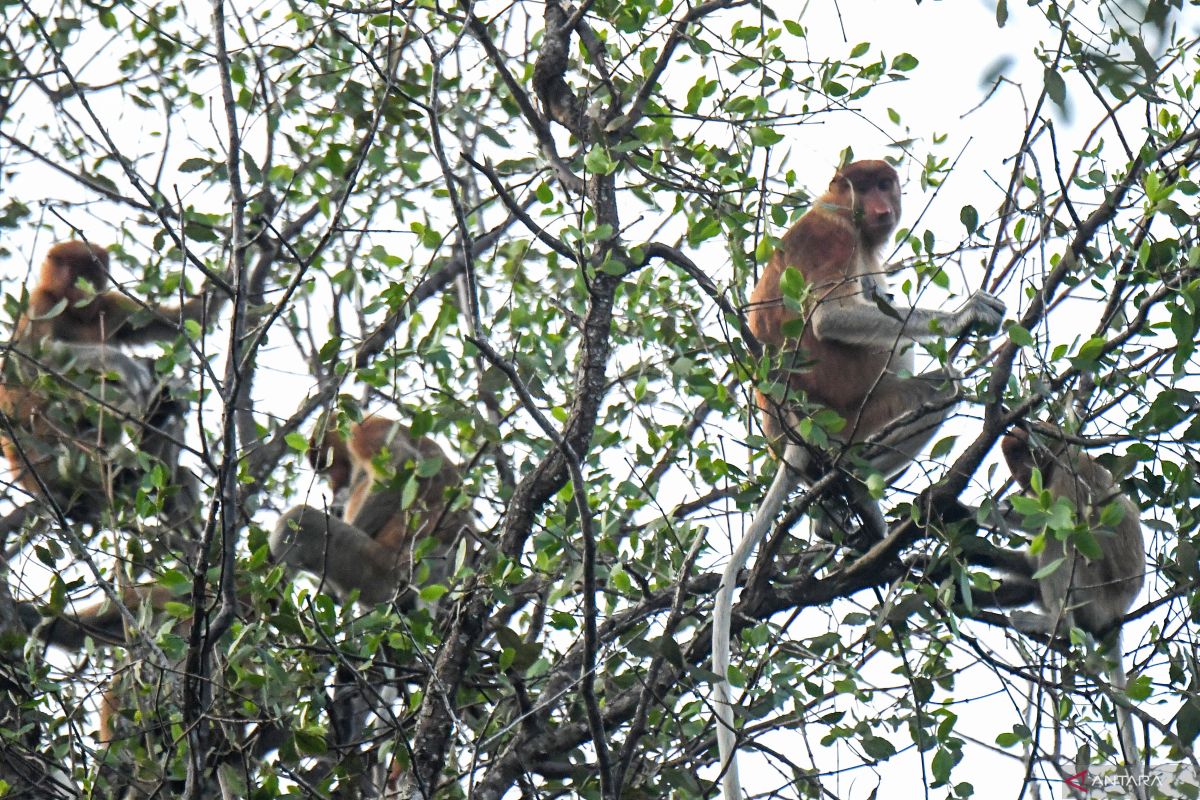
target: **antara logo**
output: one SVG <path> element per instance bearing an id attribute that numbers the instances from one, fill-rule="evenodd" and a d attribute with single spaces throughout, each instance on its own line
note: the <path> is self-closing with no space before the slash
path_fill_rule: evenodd
<path id="1" fill-rule="evenodd" d="M 1073 775 L 1068 776 L 1064 778 L 1064 782 L 1071 788 L 1080 791 L 1086 791 L 1087 771 L 1084 770 Z"/>

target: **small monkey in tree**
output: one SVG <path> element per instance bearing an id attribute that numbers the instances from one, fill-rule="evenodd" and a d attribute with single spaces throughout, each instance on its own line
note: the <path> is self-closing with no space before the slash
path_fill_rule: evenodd
<path id="1" fill-rule="evenodd" d="M 784 358 L 781 380 L 790 396 L 774 399 L 758 393 L 764 431 L 776 446 L 785 443 L 782 462 L 765 497 L 726 568 L 717 593 L 713 619 L 713 668 L 717 675 L 715 704 L 724 800 L 741 798 L 728 673 L 732 599 L 737 577 L 796 485 L 820 479 L 806 450 L 791 433 L 799 419 L 788 398 L 802 392 L 809 400 L 831 408 L 847 421 L 839 445 L 858 443 L 925 406 L 928 412 L 893 428 L 884 438 L 870 464 L 886 476 L 895 477 L 909 465 L 949 413 L 957 397 L 953 373 L 942 369 L 906 378 L 913 368 L 912 343 L 977 331 L 988 334 L 998 329 L 1006 309 L 1000 300 L 984 292 L 975 292 L 957 312 L 892 306 L 880 252 L 898 223 L 900 208 L 899 179 L 893 167 L 881 160 L 856 161 L 837 171 L 826 191 L 783 237 L 752 292 L 749 325 L 756 338 Z M 797 268 L 810 289 L 798 340 L 784 331 L 798 316 L 783 304 L 780 282 L 787 268 Z M 863 515 L 866 534 L 876 539 L 884 537 L 887 528 L 880 509 L 862 484 L 849 480 L 852 504 Z"/>
<path id="2" fill-rule="evenodd" d="M 448 552 L 462 535 L 475 532 L 470 510 L 453 508 L 453 492 L 462 485 L 461 474 L 439 446 L 428 437 L 414 437 L 407 428 L 392 420 L 373 416 L 351 427 L 348 441 L 332 430 L 310 454 L 316 468 L 326 475 L 335 494 L 346 488 L 349 492 L 341 519 L 308 505 L 293 507 L 279 519 L 268 543 L 276 560 L 322 577 L 343 599 L 356 588 L 363 603 L 378 604 L 399 595 L 404 602 L 411 602 L 404 590 L 412 585 L 446 577 Z M 424 556 L 414 546 L 423 538 L 433 538 L 438 544 Z"/>
<path id="3" fill-rule="evenodd" d="M 1045 572 L 1036 580 L 1042 613 L 1012 612 L 1012 623 L 1021 630 L 1055 637 L 1077 626 L 1098 639 L 1111 634 L 1106 653 L 1111 661 L 1109 674 L 1112 686 L 1123 691 L 1128 683 L 1124 667 L 1120 625 L 1144 585 L 1145 570 L 1145 548 L 1138 507 L 1120 490 L 1110 472 L 1083 451 L 1058 439 L 1046 445 L 1032 441 L 1029 431 L 1015 428 L 1001 440 L 1001 449 L 1012 476 L 1027 496 L 1039 496 L 1034 476 L 1038 472 L 1041 488 L 1053 498 L 1067 501 L 1080 528 L 1075 532 L 1045 531 L 1039 553 L 1016 554 L 1027 562 L 1010 564 L 1018 581 Z M 1134 779 L 1140 774 L 1140 762 L 1131 716 L 1125 705 L 1115 705 L 1120 743 Z M 1076 547 L 1081 537 L 1089 541 L 1090 558 Z M 1049 426 L 1038 424 L 1033 430 L 1055 436 Z M 1138 782 L 1134 793 L 1140 800 L 1145 792 Z"/>
<path id="4" fill-rule="evenodd" d="M 135 459 L 120 429 L 131 420 L 143 426 L 138 449 L 162 461 L 171 471 L 177 467 L 181 406 L 157 380 L 151 361 L 129 355 L 123 347 L 177 338 L 184 320 L 204 321 L 217 305 L 201 295 L 178 307 L 146 304 L 109 289 L 109 254 L 105 248 L 79 241 L 65 241 L 51 247 L 42 266 L 38 284 L 30 293 L 27 308 L 17 323 L 0 390 L 3 449 L 20 484 L 35 496 L 52 499 L 63 512 L 84 521 L 94 521 L 111 500 L 116 478 L 138 480 L 129 469 Z"/>

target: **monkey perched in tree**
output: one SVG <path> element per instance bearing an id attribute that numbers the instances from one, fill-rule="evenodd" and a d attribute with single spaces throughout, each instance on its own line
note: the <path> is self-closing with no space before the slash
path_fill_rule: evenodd
<path id="1" fill-rule="evenodd" d="M 765 432 L 775 447 L 783 446 L 782 463 L 751 524 L 726 567 L 716 598 L 713 621 L 713 668 L 717 675 L 715 706 L 724 798 L 741 798 L 728 674 L 732 597 L 738 575 L 796 485 L 818 481 L 814 460 L 793 432 L 798 421 L 794 398 L 799 394 L 838 413 L 846 422 L 837 444 L 859 443 L 914 411 L 926 410 L 888 433 L 870 464 L 889 478 L 902 472 L 931 438 L 956 402 L 953 372 L 941 369 L 907 378 L 913 367 L 912 343 L 972 332 L 996 332 L 1004 316 L 1004 303 L 985 292 L 975 292 L 957 312 L 892 306 L 880 253 L 899 220 L 900 194 L 897 172 L 884 160 L 853 162 L 836 172 L 827 190 L 781 240 L 753 292 L 748 324 L 755 336 L 783 359 L 778 381 L 788 389 L 784 397 L 757 396 Z M 796 268 L 810 287 L 798 338 L 791 329 L 798 316 L 783 304 L 780 282 L 788 268 Z M 864 528 L 871 539 L 883 538 L 887 529 L 882 513 L 863 485 L 850 478 L 851 505 L 864 517 Z"/>
<path id="2" fill-rule="evenodd" d="M 1010 563 L 1010 580 L 1027 581 L 1034 574 L 1042 574 L 1036 581 L 1042 613 L 1012 612 L 1010 619 L 1020 630 L 1052 636 L 1063 635 L 1076 626 L 1097 638 L 1110 635 L 1104 649 L 1111 662 L 1109 673 L 1112 686 L 1123 691 L 1128 681 L 1124 668 L 1120 624 L 1143 587 L 1146 567 L 1139 508 L 1118 488 L 1110 472 L 1079 448 L 1051 439 L 1048 444 L 1035 443 L 1027 431 L 1015 428 L 1001 440 L 1002 453 L 1014 479 L 1025 493 L 1036 498 L 1034 471 L 1039 472 L 1042 488 L 1053 498 L 1065 499 L 1076 515 L 1076 524 L 1084 526 L 1098 549 L 1098 557 L 1089 559 L 1069 540 L 1060 539 L 1058 531 L 1045 531 L 1041 552 L 1016 555 L 1027 563 Z M 1121 747 L 1135 781 L 1140 772 L 1140 760 L 1129 709 L 1116 703 L 1116 713 Z M 1034 433 L 1055 434 L 1049 425 L 1038 424 Z M 1141 800 L 1145 789 L 1137 784 L 1134 795 Z"/>
<path id="3" fill-rule="evenodd" d="M 434 441 L 426 437 L 415 437 L 403 425 L 381 417 L 372 417 L 351 426 L 348 442 L 331 430 L 310 455 L 316 468 L 326 475 L 335 494 L 346 488 L 349 492 L 341 519 L 307 505 L 293 507 L 280 518 L 268 542 L 275 559 L 318 576 L 344 598 L 357 588 L 361 602 L 375 604 L 399 596 L 403 602 L 412 602 L 408 587 L 444 578 L 449 571 L 447 561 L 451 549 L 460 538 L 475 531 L 470 510 L 453 508 L 453 492 L 463 484 L 458 469 Z M 413 546 L 428 537 L 437 543 L 427 552 Z"/>
<path id="4" fill-rule="evenodd" d="M 1033 470 L 1039 471 L 1043 488 L 1054 497 L 1066 499 L 1080 520 L 1092 530 L 1101 557 L 1091 560 L 1057 537 L 1048 534 L 1040 553 L 1028 556 L 1032 572 L 1038 572 L 1061 560 L 1060 565 L 1037 581 L 1043 615 L 1014 617 L 1024 629 L 1054 635 L 1076 626 L 1097 637 L 1110 632 L 1127 613 L 1143 586 L 1145 573 L 1145 548 L 1138 507 L 1117 487 L 1111 473 L 1084 452 L 1060 441 L 1049 446 L 1034 446 L 1026 430 L 1014 429 L 1001 440 L 1001 449 L 1014 480 L 1026 493 L 1036 495 L 1033 485 Z M 1116 506 L 1120 518 L 1108 527 L 1101 525 L 1101 511 L 1110 503 Z"/>
<path id="5" fill-rule="evenodd" d="M 205 321 L 206 297 L 195 298 L 178 307 L 146 304 L 109 289 L 109 254 L 105 248 L 79 241 L 66 241 L 49 248 L 39 279 L 16 326 L 0 389 L 0 440 L 18 482 L 34 496 L 51 499 L 63 512 L 79 520 L 95 522 L 123 486 L 136 485 L 144 468 L 138 462 L 138 452 L 150 455 L 176 471 L 181 431 L 182 404 L 157 377 L 150 360 L 129 355 L 123 347 L 176 338 L 184 320 Z M 123 434 L 130 422 L 145 433 L 132 441 Z"/>

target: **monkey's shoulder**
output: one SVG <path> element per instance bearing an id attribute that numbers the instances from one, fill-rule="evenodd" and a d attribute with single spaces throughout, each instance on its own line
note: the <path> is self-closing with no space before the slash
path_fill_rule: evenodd
<path id="1" fill-rule="evenodd" d="M 783 266 L 795 266 L 812 282 L 816 278 L 840 275 L 845 272 L 847 267 L 855 262 L 858 254 L 858 237 L 849 222 L 838 216 L 822 213 L 808 212 L 785 235 L 781 241 L 778 252 Z"/>

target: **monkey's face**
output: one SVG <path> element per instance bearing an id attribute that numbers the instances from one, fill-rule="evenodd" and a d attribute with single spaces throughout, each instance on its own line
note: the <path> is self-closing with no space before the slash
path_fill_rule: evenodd
<path id="1" fill-rule="evenodd" d="M 898 224 L 900 209 L 900 197 L 898 177 L 894 169 L 884 161 L 874 160 L 855 162 L 843 168 L 840 176 L 849 183 L 852 188 L 855 221 L 866 243 L 872 246 L 877 246 L 883 243 Z"/>
<path id="2" fill-rule="evenodd" d="M 91 261 L 85 263 L 63 259 L 48 259 L 43 266 L 41 285 L 61 296 L 75 302 L 91 297 L 104 290 L 108 282 L 108 275 L 99 265 Z"/>

